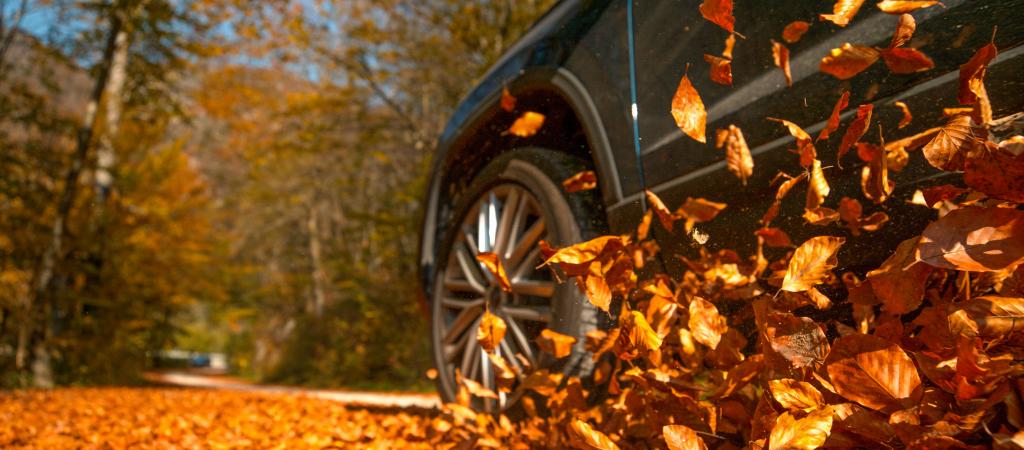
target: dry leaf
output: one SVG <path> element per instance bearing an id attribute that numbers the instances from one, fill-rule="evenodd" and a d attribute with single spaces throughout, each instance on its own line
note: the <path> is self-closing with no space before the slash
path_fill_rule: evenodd
<path id="1" fill-rule="evenodd" d="M 804 21 L 793 21 L 784 28 L 782 35 L 783 40 L 791 44 L 798 42 L 808 30 L 811 24 Z"/>
<path id="2" fill-rule="evenodd" d="M 934 63 L 928 56 L 913 48 L 893 48 L 881 50 L 881 55 L 885 63 L 893 73 L 902 74 L 906 74 L 924 71 L 934 68 Z"/>
<path id="3" fill-rule="evenodd" d="M 747 180 L 752 174 L 754 163 L 748 146 L 740 129 L 734 125 L 729 125 L 728 129 L 719 129 L 716 133 L 716 148 L 720 148 L 725 147 L 727 167 L 729 171 L 739 178 L 744 186 Z"/>
<path id="4" fill-rule="evenodd" d="M 728 206 L 724 203 L 715 202 L 700 198 L 694 198 L 688 197 L 686 201 L 676 210 L 675 216 L 686 220 L 685 227 L 688 234 L 692 231 L 694 224 L 699 223 L 707 222 L 713 219 L 723 210 Z"/>
<path id="5" fill-rule="evenodd" d="M 925 228 L 917 249 L 917 260 L 938 268 L 968 271 L 995 271 L 1004 269 L 1024 261 L 1024 211 L 1008 208 L 967 206 L 950 212 Z"/>
<path id="6" fill-rule="evenodd" d="M 468 378 L 461 378 L 461 382 L 467 389 L 470 395 L 483 398 L 489 398 L 497 400 L 499 397 L 495 392 L 485 387 L 480 383 Z"/>
<path id="7" fill-rule="evenodd" d="M 774 40 L 771 40 L 772 46 L 773 59 L 775 66 L 781 68 L 784 75 L 788 86 L 792 87 L 792 78 L 789 61 L 789 51 L 784 45 Z"/>
<path id="8" fill-rule="evenodd" d="M 831 433 L 833 414 L 831 407 L 825 407 L 810 414 L 799 420 L 795 420 L 789 412 L 785 412 L 777 418 L 769 439 L 769 450 L 812 450 L 822 447 Z"/>
<path id="9" fill-rule="evenodd" d="M 645 193 L 649 208 L 654 211 L 663 227 L 667 231 L 672 232 L 673 228 L 673 224 L 676 218 L 672 212 L 667 207 L 658 196 L 651 191 L 645 189 Z"/>
<path id="10" fill-rule="evenodd" d="M 511 292 L 511 285 L 499 256 L 492 252 L 482 252 L 477 255 L 477 260 L 482 263 L 495 278 L 503 291 Z"/>
<path id="11" fill-rule="evenodd" d="M 569 427 L 569 444 L 575 448 L 583 450 L 617 450 L 620 448 L 604 434 L 599 431 L 595 430 L 587 423 L 578 419 L 573 419 Z"/>
<path id="12" fill-rule="evenodd" d="M 772 247 L 792 247 L 793 245 L 788 235 L 781 228 L 762 228 L 755 231 L 755 235 L 764 238 L 765 245 Z"/>
<path id="13" fill-rule="evenodd" d="M 880 57 L 880 52 L 874 48 L 846 43 L 844 43 L 841 47 L 832 49 L 829 54 L 822 58 L 819 68 L 820 71 L 830 74 L 839 79 L 844 80 L 851 78 L 871 66 Z"/>
<path id="14" fill-rule="evenodd" d="M 698 436 L 694 430 L 682 425 L 665 425 L 662 429 L 663 437 L 669 450 L 708 450 L 702 439 Z"/>
<path id="15" fill-rule="evenodd" d="M 841 161 L 842 158 L 849 150 L 866 132 L 869 127 L 873 109 L 873 104 L 864 104 L 858 106 L 856 116 L 849 126 L 841 141 L 838 152 L 837 161 Z"/>
<path id="16" fill-rule="evenodd" d="M 926 281 L 933 268 L 923 263 L 916 262 L 916 253 L 920 237 L 915 237 L 903 241 L 896 250 L 879 268 L 867 273 L 867 277 L 875 296 L 882 301 L 884 310 L 893 314 L 903 314 L 916 310 L 921 304 L 924 298 Z"/>
<path id="17" fill-rule="evenodd" d="M 501 97 L 500 102 L 500 108 L 507 112 L 512 112 L 515 110 L 516 102 L 516 98 L 513 96 L 511 94 L 507 88 L 503 88 Z"/>
<path id="18" fill-rule="evenodd" d="M 812 225 L 825 226 L 840 220 L 840 215 L 836 210 L 825 207 L 817 207 L 819 208 L 806 209 L 802 216 L 807 223 Z"/>
<path id="19" fill-rule="evenodd" d="M 951 171 L 963 170 L 965 154 L 977 144 L 977 139 L 974 135 L 972 128 L 972 121 L 969 115 L 958 115 L 951 118 L 946 125 L 940 128 L 932 140 L 922 148 L 924 156 L 932 166 L 942 170 Z"/>
<path id="20" fill-rule="evenodd" d="M 764 357 L 760 354 L 755 354 L 737 365 L 728 370 L 725 381 L 711 394 L 711 398 L 723 398 L 731 396 L 734 392 L 747 384 L 752 380 L 760 373 L 764 366 Z"/>
<path id="21" fill-rule="evenodd" d="M 968 153 L 964 165 L 964 181 L 968 186 L 989 196 L 995 198 L 1024 204 L 1024 153 L 1016 155 L 1004 149 L 1009 146 L 998 145 L 987 141 L 984 145 L 977 146 L 975 151 Z"/>
<path id="22" fill-rule="evenodd" d="M 909 0 L 884 0 L 875 5 L 882 11 L 889 14 L 903 14 L 915 11 L 916 10 L 942 4 L 936 0 L 917 1 Z"/>
<path id="23" fill-rule="evenodd" d="M 518 137 L 529 137 L 535 135 L 543 125 L 546 117 L 543 114 L 531 111 L 528 111 L 519 116 L 506 132 Z"/>
<path id="24" fill-rule="evenodd" d="M 837 130 L 840 124 L 840 114 L 848 105 L 850 93 L 849 91 L 843 91 L 833 108 L 832 112 L 825 126 L 820 133 L 817 139 L 818 141 L 828 139 L 831 133 Z"/>
<path id="25" fill-rule="evenodd" d="M 829 194 L 831 190 L 829 185 L 826 180 L 819 160 L 813 160 L 812 166 L 809 172 L 809 182 L 806 200 L 805 209 L 812 210 L 822 205 L 825 199 Z"/>
<path id="26" fill-rule="evenodd" d="M 864 195 L 878 205 L 886 201 L 894 188 L 894 183 L 888 179 L 888 158 L 881 147 L 872 144 L 858 143 L 858 155 L 870 164 L 862 168 L 861 179 L 861 185 Z"/>
<path id="27" fill-rule="evenodd" d="M 706 143 L 706 113 L 704 105 L 699 95 L 685 74 L 684 74 L 673 97 L 671 105 L 671 113 L 678 127 L 687 135 L 699 142 Z"/>
<path id="28" fill-rule="evenodd" d="M 838 263 L 835 254 L 841 245 L 845 242 L 845 238 L 828 236 L 818 236 L 810 239 L 801 244 L 794 253 L 789 263 L 781 289 L 786 291 L 797 292 L 808 290 L 821 282 Z"/>
<path id="29" fill-rule="evenodd" d="M 724 48 L 721 56 L 727 59 L 732 59 L 733 48 L 735 44 L 736 39 L 734 34 L 730 34 L 726 39 Z"/>
<path id="30" fill-rule="evenodd" d="M 597 180 L 595 172 L 591 170 L 584 170 L 563 181 L 562 185 L 566 192 L 573 193 L 593 189 L 597 187 Z"/>
<path id="31" fill-rule="evenodd" d="M 493 352 L 498 346 L 503 339 L 506 332 L 507 327 L 504 321 L 499 317 L 486 310 L 481 319 L 480 324 L 477 330 L 477 342 L 488 352 Z"/>
<path id="32" fill-rule="evenodd" d="M 549 329 L 544 329 L 537 338 L 536 341 L 540 349 L 552 355 L 556 358 L 563 358 L 571 354 L 573 345 L 576 343 L 576 338 L 555 332 Z"/>
<path id="33" fill-rule="evenodd" d="M 769 388 L 773 397 L 780 405 L 789 410 L 797 410 L 808 412 L 817 408 L 824 403 L 821 393 L 812 384 L 804 382 L 786 378 L 788 379 L 773 380 L 769 381 Z"/>
<path id="34" fill-rule="evenodd" d="M 795 369 L 813 366 L 822 362 L 829 352 L 828 340 L 821 328 L 815 321 L 809 318 L 796 316 L 788 313 L 783 314 L 773 313 L 766 319 L 765 334 L 771 349 L 784 359 Z"/>
<path id="35" fill-rule="evenodd" d="M 962 311 L 965 317 L 971 321 L 969 329 L 953 330 L 961 333 L 968 332 L 973 336 L 980 336 L 984 338 L 1006 338 L 1012 333 L 1024 332 L 1024 298 L 1015 297 L 983 296 L 956 303 L 957 311 Z"/>
<path id="36" fill-rule="evenodd" d="M 909 14 L 902 14 L 899 18 L 896 29 L 889 46 L 890 49 L 903 46 L 905 44 L 911 39 L 916 28 L 916 23 L 913 17 Z"/>
<path id="37" fill-rule="evenodd" d="M 702 16 L 709 21 L 719 26 L 730 33 L 734 33 L 734 25 L 735 19 L 733 15 L 733 0 L 705 0 L 699 5 L 699 10 Z"/>
<path id="38" fill-rule="evenodd" d="M 689 315 L 688 328 L 695 340 L 713 349 L 717 348 L 721 338 L 722 334 L 726 332 L 728 328 L 725 317 L 719 315 L 717 308 L 711 303 L 699 297 L 694 297 L 691 301 L 689 307 Z"/>
<path id="39" fill-rule="evenodd" d="M 577 276 L 587 273 L 590 263 L 606 254 L 621 250 L 625 245 L 621 236 L 602 236 L 585 242 L 559 249 L 545 261 L 543 265 L 557 264 L 570 276 Z"/>
<path id="40" fill-rule="evenodd" d="M 988 65 L 996 56 L 998 52 L 995 44 L 989 43 L 981 48 L 964 64 L 960 66 L 959 77 L 959 85 L 958 100 L 961 105 L 970 105 L 975 103 L 981 97 L 986 96 L 983 81 Z"/>
<path id="41" fill-rule="evenodd" d="M 895 101 L 893 104 L 901 110 L 903 116 L 898 125 L 898 129 L 902 129 L 910 123 L 912 119 L 911 113 L 908 107 L 905 102 L 899 101 Z"/>
<path id="42" fill-rule="evenodd" d="M 728 59 L 722 58 L 707 54 L 704 55 L 704 60 L 710 64 L 710 76 L 711 80 L 719 84 L 730 86 L 732 86 L 733 81 L 731 67 L 731 61 Z"/>
<path id="43" fill-rule="evenodd" d="M 836 1 L 833 7 L 833 14 L 820 14 L 819 17 L 821 21 L 830 21 L 841 27 L 845 27 L 856 14 L 860 8 L 864 1 L 865 0 L 836 0 Z"/>
<path id="44" fill-rule="evenodd" d="M 620 326 L 622 330 L 619 336 L 617 344 L 620 359 L 631 360 L 637 357 L 659 349 L 662 344 L 662 339 L 651 327 L 644 316 L 640 311 L 625 312 L 620 318 Z"/>
<path id="45" fill-rule="evenodd" d="M 832 350 L 825 363 L 829 379 L 839 395 L 873 409 L 885 412 L 891 412 L 915 405 L 921 394 L 921 381 L 914 363 L 899 346 L 876 336 L 857 333 L 841 337 L 833 342 Z"/>

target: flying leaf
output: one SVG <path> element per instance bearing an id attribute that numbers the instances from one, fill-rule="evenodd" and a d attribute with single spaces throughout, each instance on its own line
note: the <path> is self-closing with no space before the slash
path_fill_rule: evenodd
<path id="1" fill-rule="evenodd" d="M 711 80 L 719 84 L 730 86 L 732 86 L 733 81 L 731 67 L 731 60 L 707 54 L 704 55 L 704 60 L 709 63 L 711 67 L 710 72 L 710 76 Z"/>
<path id="2" fill-rule="evenodd" d="M 733 0 L 704 0 L 699 7 L 700 14 L 710 22 L 714 23 L 730 33 L 734 33 L 734 25 L 735 19 L 733 15 Z"/>
<path id="3" fill-rule="evenodd" d="M 555 332 L 549 329 L 543 329 L 536 340 L 539 348 L 559 359 L 570 355 L 572 351 L 572 347 L 576 342 L 576 338 Z"/>
<path id="4" fill-rule="evenodd" d="M 837 160 L 841 160 L 842 158 L 849 150 L 865 133 L 870 126 L 870 122 L 873 109 L 873 104 L 863 104 L 858 106 L 856 117 L 849 125 L 846 132 L 842 138 L 838 152 Z"/>
<path id="5" fill-rule="evenodd" d="M 788 235 L 781 228 L 762 228 L 755 231 L 755 235 L 764 238 L 765 245 L 772 247 L 792 247 L 793 245 Z"/>
<path id="6" fill-rule="evenodd" d="M 968 271 L 995 271 L 1004 269 L 1024 261 L 1024 211 L 1010 208 L 966 206 L 952 211 L 926 227 L 921 237 L 917 250 L 917 260 L 938 268 Z"/>
<path id="7" fill-rule="evenodd" d="M 881 147 L 871 144 L 858 143 L 858 155 L 870 164 L 862 168 L 861 179 L 861 185 L 863 193 L 876 204 L 881 204 L 887 199 L 894 189 L 894 183 L 888 177 L 888 158 Z"/>
<path id="8" fill-rule="evenodd" d="M 912 15 L 908 14 L 902 14 L 899 18 L 896 29 L 889 46 L 889 49 L 900 47 L 910 40 L 916 28 L 916 23 Z"/>
<path id="9" fill-rule="evenodd" d="M 734 392 L 747 384 L 755 378 L 761 371 L 764 367 L 764 357 L 760 354 L 755 354 L 739 364 L 734 366 L 728 370 L 725 381 L 720 385 L 716 389 L 711 395 L 712 398 L 723 398 L 731 396 Z"/>
<path id="10" fill-rule="evenodd" d="M 1024 330 L 1024 298 L 1015 297 L 983 296 L 956 303 L 957 311 L 962 311 L 971 322 L 970 332 L 984 338 L 1000 338 L 1005 337 L 1012 333 L 1018 333 Z"/>
<path id="11" fill-rule="evenodd" d="M 683 425 L 665 425 L 662 429 L 664 439 L 669 450 L 707 450 L 706 445 L 694 430 Z"/>
<path id="12" fill-rule="evenodd" d="M 922 195 L 924 198 L 926 206 L 934 207 L 936 203 L 943 201 L 952 200 L 970 190 L 950 185 L 942 185 L 922 189 Z"/>
<path id="13" fill-rule="evenodd" d="M 567 193 L 572 193 L 594 189 L 597 185 L 597 180 L 595 172 L 591 170 L 584 170 L 563 181 L 563 187 Z"/>
<path id="14" fill-rule="evenodd" d="M 595 261 L 590 264 L 590 268 L 589 272 L 578 279 L 578 283 L 582 283 L 582 288 L 588 299 L 592 304 L 603 311 L 608 312 L 612 298 L 612 293 L 607 281 L 601 271 L 602 266 L 601 261 Z"/>
<path id="15" fill-rule="evenodd" d="M 688 233 L 693 229 L 694 224 L 699 223 L 707 222 L 713 219 L 723 210 L 728 206 L 724 203 L 715 202 L 701 198 L 696 198 L 688 197 L 686 201 L 676 210 L 675 215 L 686 220 L 685 228 Z"/>
<path id="16" fill-rule="evenodd" d="M 732 54 L 736 39 L 734 34 L 729 34 L 725 41 L 725 46 L 722 53 L 722 57 L 726 58 L 731 60 L 733 56 Z"/>
<path id="17" fill-rule="evenodd" d="M 951 118 L 922 149 L 925 157 L 932 166 L 942 170 L 951 171 L 963 170 L 965 154 L 977 144 L 977 140 L 972 129 L 972 121 L 970 115 L 962 114 Z"/>
<path id="18" fill-rule="evenodd" d="M 916 251 L 920 237 L 915 237 L 906 240 L 899 244 L 893 254 L 878 268 L 867 273 L 867 278 L 876 297 L 881 300 L 885 311 L 894 314 L 903 314 L 916 310 L 921 304 L 924 297 L 927 278 L 932 271 L 931 267 L 923 263 L 916 262 Z"/>
<path id="19" fill-rule="evenodd" d="M 590 263 L 603 255 L 620 250 L 626 245 L 621 236 L 602 236 L 585 242 L 559 249 L 541 265 L 557 264 L 570 276 L 577 276 L 587 273 Z"/>
<path id="20" fill-rule="evenodd" d="M 485 387 L 480 383 L 468 378 L 461 378 L 461 382 L 467 389 L 470 394 L 477 397 L 485 398 L 489 398 L 497 400 L 499 397 L 495 392 Z"/>
<path id="21" fill-rule="evenodd" d="M 804 21 L 793 21 L 784 28 L 782 35 L 783 40 L 791 44 L 798 42 L 808 30 L 811 24 Z"/>
<path id="22" fill-rule="evenodd" d="M 699 142 L 706 143 L 706 113 L 704 105 L 698 93 L 684 73 L 673 97 L 671 105 L 671 113 L 678 127 L 687 135 Z M 731 6 L 731 0 L 724 0 L 729 2 Z"/>
<path id="23" fill-rule="evenodd" d="M 500 106 L 504 111 L 509 112 L 513 112 L 515 108 L 516 104 L 516 98 L 513 96 L 511 94 L 507 88 L 503 88 L 501 97 L 500 102 Z"/>
<path id="24" fill-rule="evenodd" d="M 786 360 L 795 369 L 813 366 L 823 361 L 829 352 L 828 340 L 821 328 L 814 320 L 806 317 L 799 317 L 789 313 L 774 313 L 767 316 L 765 328 L 765 336 L 769 343 L 770 349 Z"/>
<path id="25" fill-rule="evenodd" d="M 890 14 L 903 14 L 915 11 L 916 10 L 933 6 L 941 3 L 936 0 L 919 1 L 905 0 L 884 0 L 876 4 L 881 11 Z"/>
<path id="26" fill-rule="evenodd" d="M 493 352 L 498 346 L 503 339 L 506 332 L 507 327 L 504 321 L 499 317 L 486 310 L 480 321 L 480 324 L 477 330 L 477 342 L 488 352 Z"/>
<path id="27" fill-rule="evenodd" d="M 856 14 L 860 8 L 864 1 L 865 0 L 836 0 L 836 1 L 833 7 L 833 14 L 820 14 L 819 17 L 821 21 L 830 21 L 841 27 L 845 27 Z"/>
<path id="28" fill-rule="evenodd" d="M 495 278 L 498 282 L 501 289 L 507 292 L 511 292 L 511 285 L 499 256 L 492 252 L 482 252 L 477 255 L 477 260 L 482 263 Z"/>
<path id="29" fill-rule="evenodd" d="M 809 172 L 809 182 L 805 207 L 807 209 L 814 209 L 822 205 L 825 199 L 831 191 L 821 166 L 821 162 L 815 159 Z"/>
<path id="30" fill-rule="evenodd" d="M 664 229 L 670 232 L 673 230 L 673 224 L 676 218 L 673 214 L 656 194 L 649 190 L 644 190 L 650 208 L 654 211 L 658 218 Z"/>
<path id="31" fill-rule="evenodd" d="M 863 209 L 859 201 L 847 197 L 843 197 L 840 202 L 838 211 L 841 219 L 847 223 L 847 226 L 853 236 L 858 236 L 861 230 L 870 231 L 876 231 L 880 225 L 888 220 L 888 216 L 883 212 L 877 212 L 866 218 L 862 218 L 862 213 Z"/>
<path id="32" fill-rule="evenodd" d="M 961 105 L 969 105 L 973 104 L 978 100 L 980 96 L 985 96 L 985 90 L 983 81 L 988 65 L 996 56 L 998 52 L 995 44 L 989 43 L 981 48 L 964 64 L 960 66 L 959 77 L 959 85 L 958 100 Z"/>
<path id="33" fill-rule="evenodd" d="M 999 149 L 1015 156 L 1019 156 L 1024 154 L 1024 136 L 1020 135 L 1015 135 L 999 143 Z"/>
<path id="34" fill-rule="evenodd" d="M 844 80 L 851 78 L 871 66 L 880 57 L 880 52 L 874 48 L 846 43 L 844 43 L 841 47 L 832 49 L 829 54 L 822 58 L 819 68 L 820 71 L 830 74 L 839 79 Z"/>
<path id="35" fill-rule="evenodd" d="M 577 449 L 586 450 L 618 450 L 619 448 L 613 441 L 604 434 L 599 431 L 593 429 L 587 422 L 577 419 L 573 419 L 569 427 L 569 441 L 570 445 Z"/>
<path id="36" fill-rule="evenodd" d="M 789 410 L 799 410 L 808 412 L 817 408 L 824 403 L 821 393 L 815 387 L 809 383 L 788 378 L 769 381 L 769 388 L 774 399 L 785 408 Z"/>
<path id="37" fill-rule="evenodd" d="M 910 123 L 912 119 L 912 116 L 907 104 L 901 101 L 895 101 L 893 104 L 901 110 L 903 116 L 898 125 L 898 129 L 902 129 Z"/>
<path id="38" fill-rule="evenodd" d="M 921 381 L 914 363 L 899 346 L 876 336 L 855 333 L 838 338 L 833 343 L 832 350 L 826 359 L 825 366 L 831 382 L 839 395 L 873 409 L 890 413 L 916 404 L 921 394 Z"/>
<path id="39" fill-rule="evenodd" d="M 790 68 L 788 47 L 774 40 L 771 40 L 772 46 L 773 59 L 775 66 L 781 68 L 784 75 L 788 86 L 792 86 L 792 77 Z"/>
<path id="40" fill-rule="evenodd" d="M 840 114 L 848 105 L 850 92 L 844 90 L 834 106 L 831 114 L 826 124 L 825 128 L 822 129 L 817 139 L 819 141 L 828 139 L 831 133 L 837 130 L 840 124 Z"/>
<path id="41" fill-rule="evenodd" d="M 790 177 L 778 187 L 774 201 L 762 218 L 761 222 L 763 226 L 767 226 L 776 216 L 780 207 L 782 199 L 784 198 L 795 185 L 807 178 L 807 173 L 805 172 L 796 177 Z M 787 176 L 780 172 L 779 176 Z"/>
<path id="42" fill-rule="evenodd" d="M 689 307 L 689 316 L 688 327 L 694 339 L 712 349 L 716 349 L 722 336 L 728 329 L 725 317 L 719 315 L 718 311 L 715 305 L 699 297 L 694 297 L 691 301 Z"/>
<path id="43" fill-rule="evenodd" d="M 651 327 L 644 316 L 640 311 L 630 311 L 624 313 L 620 318 L 620 326 L 622 330 L 616 344 L 620 359 L 630 360 L 649 352 L 658 350 L 662 344 L 662 338 Z"/>
<path id="44" fill-rule="evenodd" d="M 744 186 L 747 180 L 752 174 L 754 163 L 748 146 L 741 130 L 734 125 L 729 125 L 728 129 L 718 129 L 716 132 L 716 148 L 720 148 L 725 147 L 727 166 L 730 172 L 739 178 Z"/>
<path id="45" fill-rule="evenodd" d="M 835 254 L 841 245 L 845 242 L 845 238 L 828 236 L 819 236 L 807 240 L 797 248 L 790 260 L 781 289 L 786 291 L 797 292 L 808 290 L 821 282 L 838 263 Z"/>
<path id="46" fill-rule="evenodd" d="M 812 162 L 816 157 L 816 153 L 811 136 L 796 124 L 787 120 L 779 119 L 769 117 L 766 119 L 781 123 L 785 126 L 791 135 L 795 138 L 800 156 L 800 160 L 801 166 L 806 168 L 810 166 Z"/>
<path id="47" fill-rule="evenodd" d="M 809 414 L 798 421 L 787 411 L 777 418 L 775 424 L 770 433 L 768 450 L 812 450 L 822 447 L 832 431 L 833 413 L 831 407 L 825 407 Z"/>
<path id="48" fill-rule="evenodd" d="M 826 207 L 817 207 L 819 208 L 806 209 L 802 216 L 807 223 L 820 226 L 825 226 L 840 220 L 840 215 L 836 210 Z"/>
<path id="49" fill-rule="evenodd" d="M 964 182 L 970 187 L 991 197 L 1024 204 L 1024 153 L 1016 155 L 1008 151 L 1001 146 L 986 140 L 985 145 L 978 145 L 975 151 L 969 152 L 965 160 L 964 169 Z"/>
<path id="50" fill-rule="evenodd" d="M 546 117 L 543 114 L 531 111 L 526 111 L 516 119 L 506 132 L 518 137 L 529 137 L 535 135 L 543 125 Z"/>
<path id="51" fill-rule="evenodd" d="M 924 71 L 934 68 L 934 63 L 928 56 L 917 50 L 912 48 L 894 48 L 881 50 L 881 55 L 885 63 L 893 73 L 902 74 L 906 74 Z"/>

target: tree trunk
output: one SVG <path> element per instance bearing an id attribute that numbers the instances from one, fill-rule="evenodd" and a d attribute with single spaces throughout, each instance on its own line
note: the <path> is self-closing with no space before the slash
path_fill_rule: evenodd
<path id="1" fill-rule="evenodd" d="M 313 300 L 306 310 L 317 318 L 321 317 L 324 308 L 327 303 L 327 288 L 328 281 L 323 262 L 321 237 L 319 231 L 320 207 L 319 203 L 315 202 L 310 209 L 309 216 L 307 222 L 307 230 L 309 234 L 308 243 L 312 270 Z"/>
<path id="2" fill-rule="evenodd" d="M 115 47 L 111 63 L 109 78 L 105 95 L 105 131 L 99 136 L 97 151 L 97 166 L 95 176 L 97 206 L 102 210 L 113 184 L 112 170 L 116 160 L 116 154 L 113 143 L 118 133 L 122 109 L 122 94 L 126 76 L 129 45 L 129 32 L 122 26 L 115 35 Z"/>

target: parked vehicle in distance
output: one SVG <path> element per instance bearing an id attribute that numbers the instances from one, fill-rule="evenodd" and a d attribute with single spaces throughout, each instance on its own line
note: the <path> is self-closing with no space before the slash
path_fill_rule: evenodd
<path id="1" fill-rule="evenodd" d="M 934 69 L 910 74 L 894 74 L 881 62 L 845 81 L 819 71 L 821 58 L 846 42 L 886 48 L 899 19 L 866 3 L 851 24 L 843 28 L 816 18 L 830 6 L 819 1 L 749 2 L 735 7 L 736 27 L 746 37 L 736 42 L 732 59 L 733 87 L 712 83 L 704 54 L 720 55 L 727 33 L 700 15 L 697 1 L 564 0 L 543 16 L 467 95 L 447 125 L 439 144 L 428 193 L 420 247 L 420 281 L 431 312 L 432 339 L 440 393 L 447 402 L 456 396 L 456 372 L 493 388 L 493 368 L 475 338 L 478 321 L 486 308 L 506 320 L 509 330 L 497 351 L 511 363 L 586 373 L 592 368 L 583 350 L 583 335 L 609 318 L 595 310 L 572 282 L 559 284 L 540 264 L 539 240 L 561 247 L 607 233 L 630 233 L 644 214 L 644 188 L 652 190 L 672 208 L 695 196 L 729 205 L 715 220 L 699 225 L 709 251 L 729 248 L 751 255 L 757 243 L 751 233 L 776 194 L 773 178 L 781 171 L 794 175 L 802 171 L 790 149 L 793 138 L 772 117 L 794 121 L 814 136 L 822 129 L 842 91 L 850 91 L 849 106 L 841 117 L 846 124 L 860 104 L 874 104 L 875 123 L 884 124 L 886 139 L 909 136 L 941 123 L 943 107 L 957 107 L 958 67 L 994 37 L 1000 55 L 990 64 L 985 80 L 996 118 L 1024 110 L 1024 1 L 944 1 L 945 6 L 913 11 L 917 26 L 912 43 L 935 61 Z M 884 211 L 891 219 L 881 231 L 856 236 L 838 226 L 828 232 L 846 237 L 837 271 L 863 272 L 878 265 L 899 242 L 918 233 L 935 215 L 908 202 L 917 188 L 955 182 L 916 156 L 896 177 L 896 187 L 887 203 L 869 208 Z M 706 106 L 708 137 L 732 124 L 742 128 L 756 167 L 745 186 L 727 170 L 723 151 L 685 136 L 677 127 L 669 110 L 672 97 L 685 72 Z M 792 87 L 773 62 L 772 43 L 794 19 L 813 22 L 803 39 L 789 45 Z M 859 163 L 830 168 L 831 202 L 843 197 L 862 198 Z M 557 362 L 538 351 L 533 339 L 545 328 L 578 338 L 574 354 Z M 785 229 L 797 243 L 822 232 L 802 223 L 803 201 L 786 202 L 774 225 Z M 682 271 L 674 254 L 695 254 L 697 246 L 684 238 L 659 239 L 666 271 L 676 277 Z M 503 292 L 475 259 L 479 252 L 496 252 L 502 259 L 512 284 L 510 293 Z M 538 134 L 523 139 L 504 132 L 523 110 L 543 113 L 546 119 Z M 561 188 L 561 181 L 587 168 L 597 172 L 598 189 L 569 194 Z M 893 101 L 904 101 L 915 114 L 911 125 L 896 131 L 902 113 Z M 517 100 L 514 112 L 503 111 L 499 102 L 506 87 Z M 499 401 L 480 401 L 479 408 L 495 410 L 516 400 L 501 394 Z M 818 147 L 833 166 L 838 136 Z M 879 142 L 874 125 L 865 139 Z M 835 308 L 827 314 L 849 315 L 848 309 Z"/>

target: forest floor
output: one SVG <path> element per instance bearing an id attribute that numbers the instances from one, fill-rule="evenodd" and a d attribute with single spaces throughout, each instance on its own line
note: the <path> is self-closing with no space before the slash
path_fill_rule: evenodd
<path id="1" fill-rule="evenodd" d="M 279 386 L 261 386 L 235 379 L 182 373 L 151 374 L 148 378 L 159 377 L 160 384 L 185 387 L 148 387 L 72 388 L 0 392 L 0 448 L 276 448 L 428 448 L 427 436 L 431 421 L 437 414 L 438 399 L 435 395 L 303 389 Z"/>

